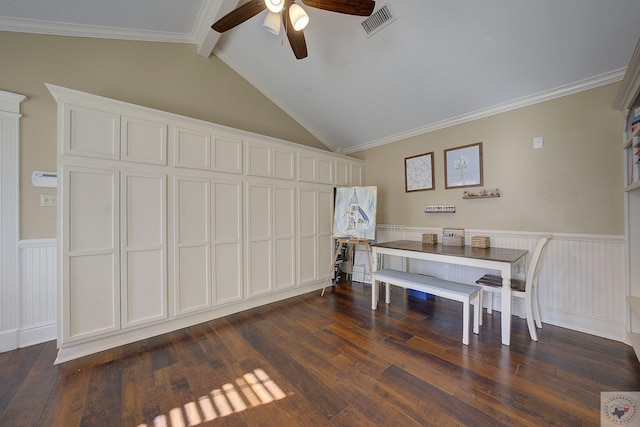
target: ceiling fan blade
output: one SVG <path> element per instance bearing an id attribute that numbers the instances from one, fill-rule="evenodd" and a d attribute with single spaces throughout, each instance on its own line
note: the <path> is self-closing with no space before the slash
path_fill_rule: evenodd
<path id="1" fill-rule="evenodd" d="M 286 31 L 289 42 L 295 56 L 299 60 L 307 57 L 308 56 L 306 43 L 303 31 L 301 30 L 298 31 L 294 30 L 289 18 L 289 7 L 290 2 L 288 2 L 282 12 L 283 25 Z"/>
<path id="2" fill-rule="evenodd" d="M 256 15 L 267 8 L 264 0 L 252 0 L 247 3 L 235 9 L 214 23 L 211 28 L 220 33 L 226 32 L 231 29 Z"/>
<path id="3" fill-rule="evenodd" d="M 301 0 L 304 4 L 312 7 L 334 12 L 362 16 L 370 16 L 375 8 L 375 1 L 369 0 Z"/>

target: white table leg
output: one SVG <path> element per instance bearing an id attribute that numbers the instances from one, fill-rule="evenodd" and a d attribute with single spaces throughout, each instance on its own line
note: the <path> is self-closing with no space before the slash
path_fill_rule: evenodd
<path id="1" fill-rule="evenodd" d="M 511 270 L 509 268 L 502 271 L 501 307 L 501 328 L 502 344 L 509 346 L 510 344 L 511 316 Z"/>
<path id="2" fill-rule="evenodd" d="M 378 261 L 377 257 L 378 257 L 376 249 L 374 247 L 373 252 L 373 264 L 371 267 L 371 293 L 372 303 L 371 307 L 373 311 L 377 309 L 378 296 L 378 292 L 379 286 L 378 281 L 374 280 L 373 272 L 378 270 Z"/>

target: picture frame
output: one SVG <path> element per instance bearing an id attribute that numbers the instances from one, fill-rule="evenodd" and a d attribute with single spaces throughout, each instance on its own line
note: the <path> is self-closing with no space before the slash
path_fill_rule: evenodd
<path id="1" fill-rule="evenodd" d="M 471 144 L 444 150 L 445 165 L 445 189 L 471 187 L 483 185 L 483 165 L 482 142 Z"/>
<path id="2" fill-rule="evenodd" d="M 405 192 L 423 191 L 435 189 L 434 174 L 434 152 L 430 152 L 404 158 L 405 167 Z"/>

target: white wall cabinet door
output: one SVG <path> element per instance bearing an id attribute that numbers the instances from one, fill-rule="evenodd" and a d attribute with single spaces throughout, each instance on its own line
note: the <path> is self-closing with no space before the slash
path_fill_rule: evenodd
<path id="1" fill-rule="evenodd" d="M 351 167 L 351 185 L 355 186 L 359 186 L 363 185 L 364 180 L 363 179 L 363 169 L 361 165 L 357 164 L 352 164 Z"/>
<path id="2" fill-rule="evenodd" d="M 211 170 L 211 135 L 207 130 L 176 126 L 174 129 L 174 166 L 192 169 Z"/>
<path id="3" fill-rule="evenodd" d="M 69 104 L 64 106 L 64 118 L 62 153 L 86 157 L 93 157 L 107 159 L 120 159 L 120 116 L 113 113 Z"/>
<path id="4" fill-rule="evenodd" d="M 134 117 L 121 116 L 121 160 L 161 165 L 167 165 L 167 132 L 168 124 Z"/>
<path id="5" fill-rule="evenodd" d="M 213 134 L 212 137 L 212 153 L 213 157 L 212 162 L 212 169 L 213 171 L 237 174 L 243 173 L 243 165 L 242 148 L 243 144 L 242 139 L 228 136 Z"/>
<path id="6" fill-rule="evenodd" d="M 332 271 L 330 263 L 332 258 L 333 189 L 307 188 L 299 188 L 298 195 L 298 285 L 304 285 L 327 277 Z"/>
<path id="7" fill-rule="evenodd" d="M 59 235 L 60 313 L 58 362 L 166 332 L 318 288 L 331 272 L 333 191 L 335 183 L 349 186 L 360 161 L 299 145 L 142 107 L 48 85 L 58 104 Z"/>
<path id="8" fill-rule="evenodd" d="M 273 246 L 272 240 L 273 190 L 269 184 L 247 183 L 247 292 L 249 297 L 264 294 L 272 290 L 272 274 Z"/>
<path id="9" fill-rule="evenodd" d="M 350 163 L 341 161 L 336 161 L 335 166 L 335 171 L 336 175 L 335 182 L 336 186 L 348 186 L 350 183 Z"/>
<path id="10" fill-rule="evenodd" d="M 293 180 L 295 179 L 295 156 L 294 152 L 280 149 L 273 149 L 273 161 L 274 165 L 273 170 L 274 171 L 273 176 L 280 179 Z"/>
<path id="11" fill-rule="evenodd" d="M 176 315 L 182 315 L 209 308 L 212 303 L 210 259 L 210 231 L 209 220 L 211 212 L 210 204 L 211 182 L 208 178 L 179 176 L 174 179 L 174 272 L 174 299 Z"/>
<path id="12" fill-rule="evenodd" d="M 120 329 L 120 246 L 119 235 L 120 202 L 119 171 L 95 168 L 63 167 L 61 173 L 63 177 L 63 218 L 61 242 L 62 246 L 62 316 L 60 340 L 64 343 L 114 331 Z"/>
<path id="13" fill-rule="evenodd" d="M 295 192 L 293 187 L 288 187 L 278 186 L 274 188 L 274 230 L 273 234 L 274 238 L 274 281 L 275 289 L 284 289 L 296 286 L 296 279 L 295 272 L 296 268 L 295 237 L 296 217 Z"/>
<path id="14" fill-rule="evenodd" d="M 316 230 L 317 228 L 317 207 L 316 190 L 307 188 L 299 188 L 298 193 L 298 207 L 297 211 L 298 237 L 298 285 L 301 286 L 313 282 L 318 275 L 317 262 L 317 249 L 318 243 Z"/>
<path id="15" fill-rule="evenodd" d="M 317 279 L 324 279 L 333 273 L 333 266 L 331 265 L 333 252 L 333 189 L 326 189 L 321 189 L 316 192 L 318 210 L 317 215 L 318 228 L 317 232 L 318 238 L 318 256 L 317 260 L 318 264 L 317 269 L 319 273 Z"/>
<path id="16" fill-rule="evenodd" d="M 242 271 L 243 261 L 242 229 L 243 225 L 242 196 L 242 181 L 225 181 L 213 180 L 212 185 L 212 230 L 213 258 L 212 267 L 214 294 L 214 304 L 222 304 L 243 299 L 243 275 Z"/>
<path id="17" fill-rule="evenodd" d="M 122 275 L 121 279 L 122 293 L 122 327 L 130 327 L 167 318 L 167 269 L 166 214 L 167 210 L 166 195 L 166 175 L 135 172 L 123 172 L 121 178 L 121 206 L 122 210 L 121 231 L 122 253 Z"/>

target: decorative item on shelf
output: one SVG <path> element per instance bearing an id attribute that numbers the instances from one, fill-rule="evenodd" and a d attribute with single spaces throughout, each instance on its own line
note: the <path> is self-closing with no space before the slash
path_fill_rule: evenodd
<path id="1" fill-rule="evenodd" d="M 464 246 L 464 229 L 449 228 L 445 228 L 443 231 L 442 241 L 442 245 L 449 246 L 460 246 L 458 247 Z"/>
<path id="2" fill-rule="evenodd" d="M 477 248 L 489 248 L 490 246 L 490 237 L 486 236 L 472 236 L 471 241 L 471 246 Z"/>
<path id="3" fill-rule="evenodd" d="M 463 199 L 468 199 L 491 198 L 496 198 L 501 197 L 501 192 L 499 188 L 488 190 L 482 190 L 476 193 L 477 192 L 463 191 Z"/>
<path id="4" fill-rule="evenodd" d="M 427 244 L 437 244 L 438 242 L 437 238 L 437 234 L 425 233 L 426 234 L 422 234 L 422 243 Z"/>
<path id="5" fill-rule="evenodd" d="M 456 211 L 455 205 L 427 205 L 425 212 L 426 213 L 455 213 Z"/>

